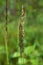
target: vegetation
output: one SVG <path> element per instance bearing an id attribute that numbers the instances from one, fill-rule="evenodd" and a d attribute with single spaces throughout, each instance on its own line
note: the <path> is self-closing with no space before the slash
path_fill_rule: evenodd
<path id="1" fill-rule="evenodd" d="M 0 0 L 0 65 L 8 65 L 7 62 L 7 57 L 6 53 L 7 51 L 8 53 L 9 65 L 43 65 L 43 0 L 8 0 L 8 25 L 7 38 L 8 36 L 7 41 L 7 45 L 8 49 L 6 52 L 5 40 L 5 31 L 6 27 L 5 29 L 6 25 L 6 0 Z M 22 7 L 22 5 L 24 5 L 24 9 L 25 15 L 26 13 L 24 20 L 23 18 L 24 24 L 24 29 L 23 27 L 24 31 L 24 40 L 23 38 L 24 51 L 22 57 L 21 57 L 20 53 L 19 38 L 19 32 L 18 28 L 19 30 L 18 26 L 19 28 L 19 24 L 21 21 Z"/>

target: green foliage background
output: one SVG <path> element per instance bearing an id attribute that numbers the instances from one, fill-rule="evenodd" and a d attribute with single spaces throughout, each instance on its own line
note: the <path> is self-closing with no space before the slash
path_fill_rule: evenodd
<path id="1" fill-rule="evenodd" d="M 43 65 L 43 0 L 8 0 L 8 46 L 9 58 L 9 62 L 10 64 L 8 65 Z M 0 65 L 6 65 L 6 58 L 5 43 L 5 26 L 6 18 L 5 20 L 6 14 L 6 0 L 0 0 Z M 24 27 L 24 49 L 23 58 L 20 58 L 20 54 L 19 41 L 19 35 L 18 37 L 19 33 L 18 28 L 21 15 L 21 8 L 22 4 L 24 4 L 25 12 L 26 12 L 26 16 L 24 22 L 25 22 Z"/>

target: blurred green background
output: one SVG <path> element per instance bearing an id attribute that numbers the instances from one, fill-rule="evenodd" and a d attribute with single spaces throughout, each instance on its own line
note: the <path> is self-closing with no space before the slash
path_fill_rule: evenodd
<path id="1" fill-rule="evenodd" d="M 9 65 L 43 65 L 43 0 L 8 0 L 8 48 L 9 58 L 8 56 L 9 60 Z M 7 65 L 6 62 L 7 64 L 6 60 L 6 56 L 5 45 L 5 28 L 6 18 L 5 20 L 6 16 L 6 0 L 0 0 L 0 65 Z M 22 11 L 21 13 L 22 9 L 22 4 L 23 4 L 25 9 L 26 15 L 26 16 L 24 20 L 24 24 L 25 22 L 24 27 L 24 53 L 23 58 L 20 58 L 20 54 L 19 41 L 19 33 L 18 28 L 21 15 Z"/>

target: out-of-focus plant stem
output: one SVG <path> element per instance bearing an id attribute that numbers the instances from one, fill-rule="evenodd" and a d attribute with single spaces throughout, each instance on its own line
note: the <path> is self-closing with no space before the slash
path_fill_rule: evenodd
<path id="1" fill-rule="evenodd" d="M 6 24 L 5 31 L 5 44 L 6 56 L 6 62 L 7 60 L 6 65 L 9 65 L 9 59 L 8 48 L 8 38 L 7 40 L 8 36 L 8 0 L 6 0 L 6 22 L 5 26 Z"/>

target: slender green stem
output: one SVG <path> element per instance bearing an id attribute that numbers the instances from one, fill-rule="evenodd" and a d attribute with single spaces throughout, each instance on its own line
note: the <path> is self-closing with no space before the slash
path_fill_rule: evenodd
<path id="1" fill-rule="evenodd" d="M 7 28 L 8 24 L 8 0 L 6 0 L 6 27 L 5 31 L 6 29 L 5 34 L 5 46 L 6 52 L 6 56 L 7 60 L 6 58 L 7 62 L 6 65 L 9 65 L 9 59 L 8 48 L 8 41 L 7 37 L 8 39 L 7 35 L 8 37 L 7 31 L 8 33 L 8 26 Z"/>

